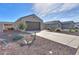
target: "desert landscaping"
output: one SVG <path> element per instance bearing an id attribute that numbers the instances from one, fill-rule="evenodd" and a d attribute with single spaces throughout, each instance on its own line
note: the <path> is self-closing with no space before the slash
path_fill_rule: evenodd
<path id="1" fill-rule="evenodd" d="M 28 41 L 29 41 L 33 40 L 33 36 L 28 33 L 16 32 L 5 32 L 3 33 L 4 32 L 0 33 L 0 38 L 5 39 L 7 39 L 7 44 L 6 45 L 0 40 L 1 41 L 0 44 L 0 55 L 75 55 L 78 49 L 73 47 L 76 47 L 74 46 L 72 47 L 61 43 L 59 42 L 53 41 L 49 39 L 47 39 L 45 38 L 37 35 L 42 32 L 38 32 L 34 42 L 30 45 L 26 44 L 25 43 L 23 40 L 24 39 Z M 19 40 L 15 41 L 12 40 L 13 36 L 18 35 L 18 34 L 25 35 L 25 37 Z M 53 37 L 52 39 L 54 39 Z"/>

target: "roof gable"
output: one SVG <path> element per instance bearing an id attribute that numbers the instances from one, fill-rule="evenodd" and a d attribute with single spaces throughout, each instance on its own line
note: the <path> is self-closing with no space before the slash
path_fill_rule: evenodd
<path id="1" fill-rule="evenodd" d="M 71 23 L 76 24 L 72 21 L 65 21 L 67 22 L 62 22 L 62 24 L 73 24 Z"/>
<path id="2" fill-rule="evenodd" d="M 35 14 L 31 14 L 31 15 L 21 17 L 15 22 L 20 21 L 25 18 L 30 17 L 36 18 L 35 17 L 39 19 L 34 19 L 37 20 L 44 21 L 37 16 Z M 26 19 L 26 21 L 27 21 L 27 20 Z"/>
<path id="3" fill-rule="evenodd" d="M 57 24 L 62 22 L 59 21 L 47 21 L 49 22 L 45 22 L 45 24 Z"/>

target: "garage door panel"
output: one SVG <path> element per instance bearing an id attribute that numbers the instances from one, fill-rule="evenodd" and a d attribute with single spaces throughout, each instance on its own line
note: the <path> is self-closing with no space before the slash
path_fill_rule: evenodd
<path id="1" fill-rule="evenodd" d="M 26 22 L 27 26 L 27 30 L 40 30 L 40 22 Z"/>

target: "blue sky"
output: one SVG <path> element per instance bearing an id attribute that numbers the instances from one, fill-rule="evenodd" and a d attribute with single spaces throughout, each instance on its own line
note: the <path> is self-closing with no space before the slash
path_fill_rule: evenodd
<path id="1" fill-rule="evenodd" d="M 45 21 L 59 20 L 62 21 L 72 21 L 72 20 L 76 22 L 78 21 L 79 23 L 79 4 L 77 3 L 34 3 L 36 4 L 32 3 L 34 4 L 30 3 L 0 3 L 0 21 L 3 22 L 7 22 L 5 21 L 10 22 L 14 22 L 19 18 L 23 16 L 30 15 L 31 14 L 35 14 Z"/>

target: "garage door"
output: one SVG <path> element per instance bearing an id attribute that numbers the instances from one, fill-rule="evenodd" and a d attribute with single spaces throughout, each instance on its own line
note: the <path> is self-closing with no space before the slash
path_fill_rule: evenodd
<path id="1" fill-rule="evenodd" d="M 26 22 L 27 26 L 27 29 L 25 30 L 40 30 L 40 22 Z"/>

